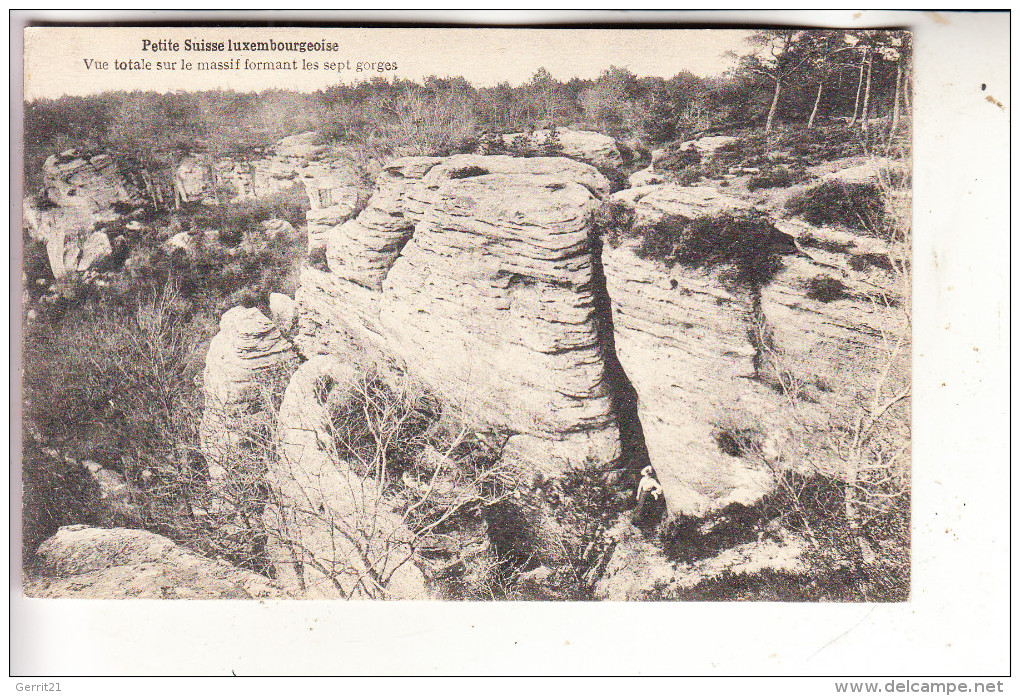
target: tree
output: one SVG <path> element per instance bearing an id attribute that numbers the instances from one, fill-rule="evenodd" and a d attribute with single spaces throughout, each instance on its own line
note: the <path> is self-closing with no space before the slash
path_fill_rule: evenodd
<path id="1" fill-rule="evenodd" d="M 615 132 L 633 128 L 636 124 L 638 108 L 635 102 L 639 92 L 639 88 L 636 76 L 625 68 L 612 66 L 601 74 L 594 86 L 581 93 L 579 99 L 587 119 L 597 124 L 605 130 Z"/>
<path id="2" fill-rule="evenodd" d="M 773 83 L 774 91 L 765 126 L 765 133 L 771 132 L 782 89 L 785 84 L 808 64 L 814 54 L 811 49 L 811 33 L 799 30 L 783 29 L 781 30 L 760 30 L 753 33 L 747 40 L 751 44 L 759 47 L 755 53 L 741 57 L 739 65 L 739 71 L 761 76 Z"/>
<path id="3" fill-rule="evenodd" d="M 854 126 L 860 118 L 862 131 L 868 132 L 870 115 L 878 111 L 877 104 L 891 97 L 892 104 L 888 110 L 894 114 L 894 120 L 898 120 L 899 84 L 902 77 L 902 60 L 906 33 L 881 30 L 860 30 L 847 33 L 847 41 L 860 56 L 857 66 L 857 85 L 850 124 Z"/>
<path id="4" fill-rule="evenodd" d="M 817 115 L 825 84 L 831 79 L 833 72 L 844 64 L 840 62 L 853 49 L 857 41 L 851 35 L 844 32 L 818 32 L 810 36 L 811 44 L 811 76 L 817 83 L 817 90 L 811 113 L 808 120 L 807 128 L 811 130 Z"/>
<path id="5" fill-rule="evenodd" d="M 907 96 L 909 81 L 905 74 L 904 65 L 909 69 L 909 57 L 911 49 L 909 32 L 891 32 L 887 39 L 887 44 L 879 49 L 886 60 L 893 61 L 896 67 L 892 113 L 890 128 L 890 139 L 897 130 L 899 123 L 901 104 L 901 94 L 905 103 Z"/>
<path id="6" fill-rule="evenodd" d="M 642 122 L 642 129 L 651 142 L 660 143 L 684 136 L 684 131 L 696 131 L 709 125 L 707 115 L 707 88 L 705 80 L 687 71 L 683 71 L 668 80 L 645 78 L 641 81 L 648 95 L 645 99 L 645 107 Z"/>

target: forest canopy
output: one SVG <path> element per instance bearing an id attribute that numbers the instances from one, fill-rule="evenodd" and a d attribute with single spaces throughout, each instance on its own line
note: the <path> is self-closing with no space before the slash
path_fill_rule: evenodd
<path id="1" fill-rule="evenodd" d="M 376 155 L 418 154 L 439 155 L 472 148 L 484 134 L 521 132 L 543 127 L 579 127 L 654 146 L 714 130 L 763 125 L 767 133 L 780 123 L 812 127 L 818 119 L 842 118 L 867 127 L 869 117 L 898 117 L 910 101 L 910 32 L 869 30 L 763 30 L 752 33 L 743 55 L 732 54 L 733 68 L 718 77 L 702 77 L 683 70 L 670 78 L 637 76 L 626 68 L 611 66 L 595 79 L 558 80 L 542 67 L 524 84 L 475 87 L 462 77 L 428 77 L 420 82 L 378 76 L 309 93 L 280 89 L 249 92 L 226 90 L 163 93 L 133 91 L 33 100 L 25 105 L 25 170 L 27 189 L 35 188 L 43 159 L 68 147 L 94 146 L 153 165 L 171 165 L 185 153 L 199 149 L 224 155 L 264 147 L 289 134 L 316 129 L 327 139 L 368 147 Z"/>

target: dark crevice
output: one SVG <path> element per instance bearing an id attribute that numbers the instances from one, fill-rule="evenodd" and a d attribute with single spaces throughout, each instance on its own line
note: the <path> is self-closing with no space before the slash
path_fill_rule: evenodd
<path id="1" fill-rule="evenodd" d="M 633 478 L 633 484 L 637 482 L 638 474 L 650 461 L 642 426 L 638 414 L 638 394 L 617 357 L 611 299 L 608 293 L 602 258 L 603 241 L 593 234 L 592 241 L 592 289 L 594 300 L 597 332 L 605 366 L 605 380 L 611 401 L 618 423 L 621 439 L 621 469 Z"/>

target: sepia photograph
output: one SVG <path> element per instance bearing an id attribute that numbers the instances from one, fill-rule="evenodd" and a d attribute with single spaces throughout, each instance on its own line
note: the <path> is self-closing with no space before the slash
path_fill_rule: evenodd
<path id="1" fill-rule="evenodd" d="M 371 600 L 495 603 L 909 603 L 919 590 L 912 573 L 915 40 L 911 27 L 790 25 L 531 27 L 216 26 L 195 25 L 26 26 L 19 173 L 21 180 L 20 455 L 20 579 L 16 594 L 35 600 Z"/>
<path id="2" fill-rule="evenodd" d="M 489 66 L 489 86 L 461 76 L 401 79 L 399 61 L 374 62 L 314 93 L 287 89 L 280 76 L 317 61 L 330 42 L 244 41 L 143 39 L 116 71 L 187 62 L 201 76 L 257 71 L 265 89 L 114 90 L 25 101 L 24 159 L 25 339 L 23 551 L 28 596 L 188 598 L 279 597 L 338 599 L 902 601 L 909 596 L 910 404 L 911 42 L 906 30 L 671 31 L 671 42 L 696 38 L 717 48 L 709 76 L 656 64 L 648 75 L 610 64 L 593 78 L 540 67 L 524 81 L 511 81 Z M 52 32 L 30 28 L 27 48 L 43 50 Z"/>

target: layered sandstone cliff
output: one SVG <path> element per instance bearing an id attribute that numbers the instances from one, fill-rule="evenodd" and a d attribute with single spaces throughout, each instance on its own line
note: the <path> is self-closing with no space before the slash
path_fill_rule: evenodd
<path id="1" fill-rule="evenodd" d="M 237 456 L 242 436 L 252 428 L 252 418 L 257 417 L 263 389 L 276 380 L 285 380 L 297 368 L 297 357 L 290 343 L 275 324 L 255 308 L 234 307 L 221 317 L 219 331 L 210 344 L 203 376 L 204 406 L 200 432 L 202 450 L 209 462 L 210 479 L 217 480 L 227 475 L 225 467 Z"/>
<path id="2" fill-rule="evenodd" d="M 410 158 L 395 161 L 383 173 L 365 210 L 356 218 L 330 231 L 327 248 L 328 271 L 306 268 L 297 298 L 300 309 L 299 346 L 307 353 L 332 353 L 354 343 L 400 358 L 412 372 L 479 421 L 544 441 L 547 461 L 535 464 L 552 470 L 587 460 L 609 463 L 618 457 L 618 435 L 606 383 L 595 308 L 590 217 L 609 190 L 608 182 L 591 166 L 562 158 L 460 155 L 448 159 Z"/>
<path id="3" fill-rule="evenodd" d="M 707 187 L 683 187 L 667 184 L 623 191 L 613 196 L 617 216 L 627 220 L 622 238 L 607 239 L 602 256 L 608 294 L 612 302 L 616 355 L 637 393 L 637 409 L 650 459 L 672 514 L 705 515 L 734 503 L 753 504 L 772 488 L 776 473 L 788 467 L 835 473 L 839 467 L 830 447 L 820 447 L 820 438 L 831 437 L 831 424 L 875 371 L 883 336 L 905 319 L 901 309 L 884 302 L 883 287 L 890 296 L 894 275 L 859 260 L 880 263 L 887 251 L 877 239 L 846 241 L 845 248 L 823 243 L 832 253 L 804 247 L 796 240 L 818 244 L 817 237 L 835 234 L 795 222 L 783 222 L 762 245 L 773 245 L 768 257 L 776 264 L 772 272 L 752 284 L 734 283 L 729 267 L 665 262 L 641 252 L 641 231 L 667 218 L 675 225 L 706 219 L 711 229 L 722 229 L 720 220 L 754 214 L 749 203 Z M 733 241 L 720 239 L 705 246 L 706 256 L 718 259 Z"/>

